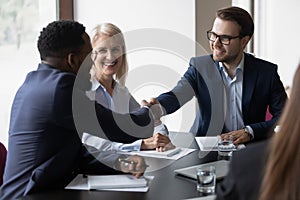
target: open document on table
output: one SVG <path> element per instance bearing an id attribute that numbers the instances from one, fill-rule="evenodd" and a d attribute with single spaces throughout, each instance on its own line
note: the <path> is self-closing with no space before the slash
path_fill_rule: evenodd
<path id="1" fill-rule="evenodd" d="M 149 188 L 149 182 L 155 177 L 153 176 L 146 176 L 138 178 L 137 178 L 132 175 L 125 174 L 119 175 L 102 175 L 84 176 L 83 174 L 79 174 L 64 188 L 66 189 L 77 190 L 99 190 L 120 191 L 143 192 L 147 192 Z"/>
<path id="2" fill-rule="evenodd" d="M 187 155 L 192 152 L 196 150 L 196 149 L 185 148 L 181 147 L 176 147 L 175 149 L 167 150 L 169 151 L 159 152 L 155 150 L 148 150 L 129 152 L 119 152 L 121 153 L 129 155 L 139 155 L 145 157 L 162 158 L 166 159 L 177 160 L 182 157 Z"/>
<path id="3" fill-rule="evenodd" d="M 195 139 L 201 151 L 218 151 L 218 141 L 220 140 L 220 136 L 207 136 L 203 137 L 195 137 Z M 235 150 L 239 150 L 245 148 L 245 145 L 243 144 L 241 144 L 237 146 Z"/>

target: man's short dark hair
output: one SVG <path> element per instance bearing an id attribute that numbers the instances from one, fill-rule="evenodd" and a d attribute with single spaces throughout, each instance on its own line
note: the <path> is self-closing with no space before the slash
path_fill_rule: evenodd
<path id="1" fill-rule="evenodd" d="M 84 43 L 82 36 L 85 32 L 85 27 L 81 24 L 77 22 L 73 21 L 63 20 L 55 21 L 49 24 L 42 30 L 38 39 L 38 51 L 39 49 L 41 59 L 43 60 L 47 57 L 65 57 L 68 53 L 73 52 L 79 51 Z"/>
<path id="2" fill-rule="evenodd" d="M 219 9 L 216 14 L 217 17 L 223 20 L 234 21 L 238 24 L 240 25 L 241 29 L 240 35 L 243 36 L 247 36 L 247 35 L 251 38 L 253 34 L 254 30 L 254 25 L 253 20 L 249 13 L 245 10 L 241 8 L 237 7 L 229 7 L 227 8 Z"/>

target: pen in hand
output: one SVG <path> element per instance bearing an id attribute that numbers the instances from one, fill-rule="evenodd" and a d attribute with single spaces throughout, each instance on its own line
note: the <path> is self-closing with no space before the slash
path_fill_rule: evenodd
<path id="1" fill-rule="evenodd" d="M 176 149 L 171 152 L 167 154 L 167 157 L 171 157 L 175 155 L 176 155 L 181 152 L 181 148 L 177 148 L 179 149 Z"/>

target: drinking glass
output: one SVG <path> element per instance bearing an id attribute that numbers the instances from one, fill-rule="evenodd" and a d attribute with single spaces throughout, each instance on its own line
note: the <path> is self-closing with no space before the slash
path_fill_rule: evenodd
<path id="1" fill-rule="evenodd" d="M 227 139 L 223 139 L 225 140 L 220 139 L 218 142 L 218 154 L 219 156 L 230 157 L 232 156 L 232 152 L 236 149 L 236 147 L 233 143 L 233 139 L 231 138 Z"/>
<path id="2" fill-rule="evenodd" d="M 209 166 L 201 166 L 196 169 L 197 173 L 197 190 L 202 193 L 207 194 L 213 194 L 215 191 L 216 177 L 216 173 L 215 166 L 211 165 L 207 165 Z"/>

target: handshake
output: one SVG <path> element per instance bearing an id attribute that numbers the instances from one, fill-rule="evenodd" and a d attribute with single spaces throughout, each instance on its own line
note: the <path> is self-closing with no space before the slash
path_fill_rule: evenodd
<path id="1" fill-rule="evenodd" d="M 150 98 L 150 100 L 148 103 L 146 100 L 142 100 L 141 105 L 141 107 L 145 107 L 145 106 L 149 108 L 152 115 L 155 121 L 158 120 L 160 121 L 160 119 L 164 114 L 166 112 L 164 112 L 162 107 L 158 100 L 155 98 Z"/>
<path id="2" fill-rule="evenodd" d="M 156 98 L 150 98 L 150 100 L 148 103 L 146 100 L 142 100 L 141 105 L 141 107 L 148 107 L 152 116 L 154 120 L 154 127 L 155 125 L 153 137 L 148 138 L 143 140 L 141 149 L 151 149 L 155 148 L 156 150 L 160 152 L 165 151 L 172 149 L 174 149 L 176 146 L 172 144 L 172 143 L 168 136 L 169 133 L 166 126 L 164 125 L 160 119 L 165 113 L 162 106 Z"/>

